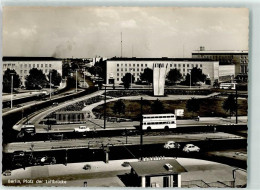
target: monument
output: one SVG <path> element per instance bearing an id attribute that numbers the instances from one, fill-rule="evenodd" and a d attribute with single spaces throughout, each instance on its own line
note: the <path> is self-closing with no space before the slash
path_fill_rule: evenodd
<path id="1" fill-rule="evenodd" d="M 167 69 L 168 64 L 166 63 L 154 63 L 153 66 L 153 86 L 154 96 L 164 96 L 164 91 L 165 81 Z"/>

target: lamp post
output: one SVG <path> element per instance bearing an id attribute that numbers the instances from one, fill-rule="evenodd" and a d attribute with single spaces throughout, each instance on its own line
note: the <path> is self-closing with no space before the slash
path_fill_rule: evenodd
<path id="1" fill-rule="evenodd" d="M 131 79 L 131 89 L 132 87 L 132 69 L 130 69 Z"/>
<path id="2" fill-rule="evenodd" d="M 76 71 L 76 93 L 77 91 L 77 69 Z"/>
<path id="3" fill-rule="evenodd" d="M 15 73 L 10 73 L 11 75 L 11 110 L 13 106 L 13 74 Z"/>
<path id="4" fill-rule="evenodd" d="M 50 100 L 51 98 L 51 81 L 52 73 L 50 71 L 50 85 L 49 83 L 50 87 Z"/>
<path id="5" fill-rule="evenodd" d="M 86 87 L 85 76 L 85 69 L 84 72 L 84 87 Z"/>
<path id="6" fill-rule="evenodd" d="M 191 73 L 192 69 L 190 69 L 190 90 L 191 88 Z"/>

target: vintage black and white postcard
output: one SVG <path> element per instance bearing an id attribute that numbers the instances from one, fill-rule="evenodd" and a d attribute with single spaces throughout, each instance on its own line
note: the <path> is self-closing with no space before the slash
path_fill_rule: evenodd
<path id="1" fill-rule="evenodd" d="M 242 188 L 247 186 L 248 65 L 249 12 L 247 8 L 116 7 L 20 7 L 5 6 L 3 10 L 3 16 L 2 99 L 2 141 L 2 185 L 7 186 L 31 187 L 42 186 L 87 187 L 141 187 L 228 188 Z"/>

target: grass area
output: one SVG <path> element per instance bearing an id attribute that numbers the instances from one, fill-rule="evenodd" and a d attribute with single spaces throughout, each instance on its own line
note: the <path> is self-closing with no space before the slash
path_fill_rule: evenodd
<path id="1" fill-rule="evenodd" d="M 213 116 L 214 117 L 225 117 L 229 116 L 229 112 L 227 113 L 222 107 L 223 103 L 225 99 L 223 98 L 210 98 L 206 99 L 200 99 L 200 109 L 199 111 L 195 113 L 189 112 L 186 108 L 186 106 L 187 100 L 165 100 L 161 101 L 163 104 L 164 109 L 163 112 L 166 113 L 174 113 L 175 108 L 176 109 L 184 109 L 184 118 L 190 118 L 194 116 L 209 117 Z M 140 108 L 141 110 L 140 100 L 123 100 L 123 101 L 125 105 L 125 114 L 114 114 L 113 111 L 112 106 L 113 108 L 115 102 L 113 102 L 107 103 L 106 109 L 107 117 L 122 117 L 129 118 L 135 120 L 136 118 L 137 120 L 140 115 Z M 247 108 L 248 108 L 246 99 L 239 99 L 238 102 L 238 115 L 242 116 L 247 115 Z M 143 113 L 149 114 L 153 114 L 152 113 L 151 105 L 152 105 L 154 101 L 143 100 Z M 104 108 L 102 104 L 94 109 L 93 108 L 93 112 L 103 114 Z"/>

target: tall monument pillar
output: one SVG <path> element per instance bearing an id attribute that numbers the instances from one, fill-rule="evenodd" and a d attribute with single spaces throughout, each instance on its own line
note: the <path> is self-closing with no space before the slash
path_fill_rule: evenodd
<path id="1" fill-rule="evenodd" d="M 164 90 L 166 75 L 167 68 L 168 64 L 166 63 L 154 63 L 153 66 L 153 86 L 154 96 L 164 96 Z"/>

